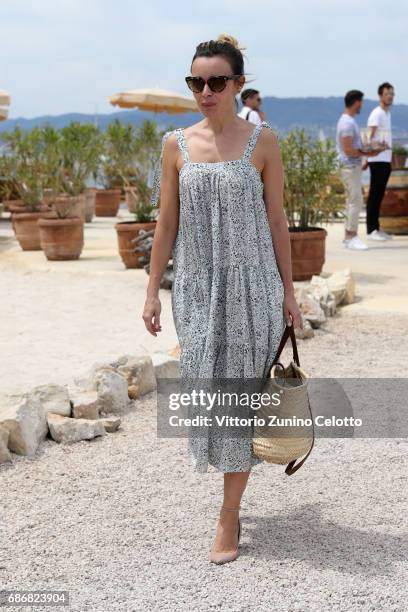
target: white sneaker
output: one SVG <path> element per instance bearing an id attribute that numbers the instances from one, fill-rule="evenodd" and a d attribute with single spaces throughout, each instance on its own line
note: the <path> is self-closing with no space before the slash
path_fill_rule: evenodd
<path id="1" fill-rule="evenodd" d="M 378 230 L 373 230 L 372 232 L 367 235 L 367 238 L 371 240 L 384 241 L 388 239 Z"/>
<path id="2" fill-rule="evenodd" d="M 394 237 L 393 236 L 389 234 L 382 230 L 378 230 L 378 233 L 384 237 L 385 237 L 386 240 L 390 240 Z"/>
<path id="3" fill-rule="evenodd" d="M 343 240 L 345 248 L 356 250 L 366 250 L 369 248 L 368 247 L 358 236 L 354 236 L 353 238 L 347 240 Z"/>

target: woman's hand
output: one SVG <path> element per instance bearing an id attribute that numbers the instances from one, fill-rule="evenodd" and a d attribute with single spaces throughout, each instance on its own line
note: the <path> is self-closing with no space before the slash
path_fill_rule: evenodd
<path id="1" fill-rule="evenodd" d="M 160 319 L 161 307 L 161 303 L 159 297 L 147 297 L 146 299 L 142 317 L 144 321 L 146 328 L 152 336 L 157 336 L 157 332 L 161 331 Z"/>
<path id="2" fill-rule="evenodd" d="M 285 293 L 284 302 L 283 306 L 285 319 L 288 325 L 292 325 L 296 328 L 303 329 L 303 323 L 301 314 L 300 310 L 293 293 Z"/>

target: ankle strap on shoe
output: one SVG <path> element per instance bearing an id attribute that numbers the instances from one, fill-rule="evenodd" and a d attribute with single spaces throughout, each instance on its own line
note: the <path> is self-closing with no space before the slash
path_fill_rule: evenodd
<path id="1" fill-rule="evenodd" d="M 237 508 L 228 508 L 224 506 L 222 506 L 221 509 L 228 511 L 237 511 L 241 508 L 240 507 L 239 505 Z"/>

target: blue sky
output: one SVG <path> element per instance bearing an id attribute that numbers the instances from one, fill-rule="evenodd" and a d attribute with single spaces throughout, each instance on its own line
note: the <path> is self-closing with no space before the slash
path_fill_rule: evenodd
<path id="1" fill-rule="evenodd" d="M 115 110 L 108 102 L 109 95 L 126 89 L 157 86 L 189 94 L 183 79 L 188 73 L 196 45 L 226 32 L 235 36 L 246 49 L 246 70 L 252 80 L 251 86 L 260 90 L 262 94 L 282 97 L 343 95 L 347 89 L 360 88 L 367 98 L 376 99 L 377 85 L 386 79 L 394 85 L 396 92 L 395 103 L 408 103 L 408 35 L 408 8 L 405 0 L 386 2 L 375 0 L 297 0 L 288 1 L 210 0 L 203 2 L 185 1 L 73 0 L 0 0 L 0 89 L 5 89 L 13 95 L 9 118 L 62 114 L 66 112 L 109 113 Z"/>

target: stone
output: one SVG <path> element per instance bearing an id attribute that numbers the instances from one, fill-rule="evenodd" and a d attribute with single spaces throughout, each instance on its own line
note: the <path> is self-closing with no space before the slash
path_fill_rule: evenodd
<path id="1" fill-rule="evenodd" d="M 64 386 L 53 384 L 44 384 L 34 388 L 29 392 L 32 396 L 38 398 L 43 407 L 45 417 L 49 411 L 50 412 L 64 416 L 71 416 L 71 407 L 68 389 Z"/>
<path id="2" fill-rule="evenodd" d="M 313 298 L 318 301 L 326 317 L 333 316 L 336 314 L 336 302 L 335 295 L 330 290 L 327 279 L 317 275 L 313 275 L 310 284 L 310 292 Z"/>
<path id="3" fill-rule="evenodd" d="M 71 390 L 70 397 L 72 408 L 72 415 L 74 418 L 97 419 L 99 418 L 99 401 L 97 391 L 84 391 L 79 389 L 77 390 Z"/>
<path id="4" fill-rule="evenodd" d="M 57 442 L 67 444 L 79 441 L 92 439 L 106 434 L 105 428 L 103 424 L 100 420 L 86 419 L 78 419 L 69 417 L 65 417 L 57 414 L 48 413 L 47 418 L 48 425 L 51 437 Z"/>
<path id="5" fill-rule="evenodd" d="M 336 314 L 337 310 L 336 302 L 334 298 L 334 297 L 329 298 L 326 302 L 321 302 L 320 304 L 323 311 L 326 317 L 334 316 Z M 331 292 L 329 295 L 332 296 Z"/>
<path id="6" fill-rule="evenodd" d="M 318 301 L 312 297 L 308 288 L 297 288 L 295 291 L 295 298 L 304 317 L 306 319 L 310 322 L 313 328 L 319 328 L 326 320 L 326 316 Z"/>
<path id="7" fill-rule="evenodd" d="M 9 432 L 6 428 L 0 425 L 0 464 L 12 461 L 12 458 L 8 448 L 8 444 Z"/>
<path id="8" fill-rule="evenodd" d="M 338 270 L 329 276 L 327 280 L 329 289 L 336 299 L 336 305 L 347 305 L 353 303 L 355 299 L 355 281 L 350 269 L 349 267 L 344 269 Z"/>
<path id="9" fill-rule="evenodd" d="M 113 413 L 116 414 L 120 413 L 127 409 L 129 404 L 128 389 L 128 383 L 125 377 L 119 374 L 114 371 L 110 371 L 105 369 L 100 369 L 95 376 L 95 381 L 97 389 L 97 393 L 100 411 L 105 414 Z"/>
<path id="10" fill-rule="evenodd" d="M 138 386 L 138 397 L 142 396 L 155 390 L 157 387 L 155 371 L 151 356 L 145 356 L 143 357 L 132 357 L 123 365 L 118 367 L 118 373 L 122 375 L 127 381 L 128 386 Z"/>
<path id="11" fill-rule="evenodd" d="M 321 300 L 326 301 L 328 300 L 330 292 L 327 279 L 317 275 L 313 275 L 310 282 L 309 289 L 310 293 L 314 299 L 320 302 Z"/>
<path id="12" fill-rule="evenodd" d="M 137 399 L 139 396 L 139 386 L 137 385 L 130 385 L 128 388 L 128 395 L 130 399 Z"/>
<path id="13" fill-rule="evenodd" d="M 301 313 L 303 325 L 303 329 L 297 328 L 295 328 L 295 335 L 297 339 L 305 339 L 312 338 L 314 335 L 314 331 L 310 323 Z"/>
<path id="14" fill-rule="evenodd" d="M 166 353 L 157 352 L 152 354 L 152 360 L 156 378 L 156 380 L 159 378 L 180 378 L 180 361 Z"/>
<path id="15" fill-rule="evenodd" d="M 37 397 L 28 392 L 23 394 L 14 394 L 3 396 L 0 401 L 0 425 L 8 431 L 8 449 L 18 454 L 33 457 L 41 441 L 45 439 L 48 431 L 46 419 L 43 406 Z"/>
<path id="16" fill-rule="evenodd" d="M 110 417 L 107 417 L 99 420 L 101 421 L 106 431 L 106 432 L 111 433 L 116 431 L 119 427 L 121 423 L 121 421 L 120 417 L 114 416 Z"/>
<path id="17" fill-rule="evenodd" d="M 80 389 L 84 391 L 97 391 L 96 377 L 100 371 L 105 371 L 116 372 L 115 366 L 114 368 L 110 363 L 96 362 L 90 368 L 87 375 L 83 377 L 76 377 L 73 379 L 76 386 Z"/>
<path id="18" fill-rule="evenodd" d="M 129 354 L 125 354 L 108 364 L 116 370 L 119 367 L 126 364 L 128 360 L 133 358 L 135 357 Z"/>

